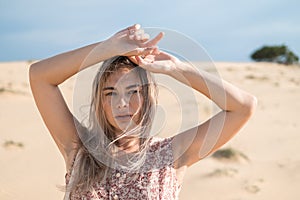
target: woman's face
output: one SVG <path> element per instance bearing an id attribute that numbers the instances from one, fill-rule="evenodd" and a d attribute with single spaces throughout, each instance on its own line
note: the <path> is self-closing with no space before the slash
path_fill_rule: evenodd
<path id="1" fill-rule="evenodd" d="M 143 102 L 143 98 L 141 94 L 142 87 L 140 79 L 136 71 L 131 69 L 125 68 L 120 68 L 109 76 L 101 92 L 104 98 L 103 101 L 103 106 L 104 112 L 109 123 L 119 132 L 126 130 L 129 130 L 135 127 L 139 122 L 141 114 L 141 109 Z"/>

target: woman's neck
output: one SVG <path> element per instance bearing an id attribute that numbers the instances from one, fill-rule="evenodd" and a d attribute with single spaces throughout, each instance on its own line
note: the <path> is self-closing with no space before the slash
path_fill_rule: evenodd
<path id="1" fill-rule="evenodd" d="M 121 150 L 127 153 L 131 153 L 140 151 L 139 150 L 140 144 L 140 139 L 138 137 L 130 136 L 125 136 L 125 137 L 118 139 L 116 143 L 117 145 L 120 149 Z"/>

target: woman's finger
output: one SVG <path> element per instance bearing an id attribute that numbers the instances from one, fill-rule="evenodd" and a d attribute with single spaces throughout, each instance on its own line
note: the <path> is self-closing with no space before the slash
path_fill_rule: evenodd
<path id="1" fill-rule="evenodd" d="M 149 35 L 147 34 L 137 34 L 133 35 L 129 35 L 129 38 L 133 40 L 135 40 L 139 42 L 143 43 L 149 40 Z"/>
<path id="2" fill-rule="evenodd" d="M 156 46 L 159 41 L 163 38 L 164 34 L 163 32 L 160 32 L 157 36 L 145 44 L 145 46 Z"/>
<path id="3" fill-rule="evenodd" d="M 128 56 L 128 57 L 133 63 L 138 64 L 138 62 L 135 57 L 136 56 Z"/>
<path id="4" fill-rule="evenodd" d="M 139 29 L 135 31 L 135 34 L 138 35 L 143 35 L 144 34 L 144 30 L 143 29 Z"/>
<path id="5" fill-rule="evenodd" d="M 143 59 L 139 56 L 135 56 L 135 59 L 138 65 L 141 67 L 145 66 L 146 64 Z"/>
<path id="6" fill-rule="evenodd" d="M 149 47 L 145 48 L 137 48 L 132 51 L 128 52 L 122 55 L 129 56 L 134 56 L 138 55 L 142 56 L 146 56 L 152 53 L 157 47 Z"/>
<path id="7" fill-rule="evenodd" d="M 144 43 L 148 41 L 150 37 L 148 34 L 143 34 L 139 36 L 141 37 L 139 38 L 138 38 L 140 42 Z"/>
<path id="8" fill-rule="evenodd" d="M 149 47 L 147 48 L 137 48 L 137 50 L 135 51 L 137 51 L 136 55 L 145 56 L 149 55 L 150 54 L 154 51 L 155 47 Z"/>
<path id="9" fill-rule="evenodd" d="M 140 29 L 141 25 L 140 27 L 140 24 L 135 24 L 133 25 L 128 27 L 116 33 L 118 35 L 122 35 L 124 34 L 129 35 Z"/>

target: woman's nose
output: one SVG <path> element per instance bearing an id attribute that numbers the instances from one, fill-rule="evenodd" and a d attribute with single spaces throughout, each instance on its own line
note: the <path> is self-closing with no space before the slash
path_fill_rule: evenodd
<path id="1" fill-rule="evenodd" d="M 128 106 L 128 102 L 126 98 L 125 97 L 121 97 L 118 101 L 117 104 L 117 108 L 127 108 Z"/>

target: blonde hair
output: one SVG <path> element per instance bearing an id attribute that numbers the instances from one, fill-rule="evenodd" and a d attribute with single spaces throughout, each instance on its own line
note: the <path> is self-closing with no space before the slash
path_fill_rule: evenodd
<path id="1" fill-rule="evenodd" d="M 118 168 L 129 171 L 138 170 L 143 164 L 146 156 L 146 152 L 151 138 L 150 131 L 154 115 L 157 102 L 157 87 L 153 77 L 149 72 L 138 66 L 125 56 L 118 56 L 105 61 L 99 69 L 93 82 L 92 93 L 89 116 L 89 123 L 87 128 L 78 128 L 79 136 L 81 140 L 73 169 L 72 176 L 73 181 L 69 183 L 67 190 L 72 191 L 76 189 L 84 190 L 88 190 L 92 188 L 92 184 L 96 181 L 105 181 L 106 177 L 112 172 L 114 168 Z M 109 76 L 121 68 L 126 68 L 135 71 L 139 77 L 142 85 L 141 94 L 144 100 L 141 107 L 140 116 L 138 123 L 133 129 L 124 131 L 124 132 L 116 138 L 115 129 L 108 121 L 103 110 L 103 94 L 102 90 Z M 125 163 L 117 158 L 120 152 L 116 144 L 120 138 L 122 138 L 129 135 L 133 135 L 139 138 L 140 143 L 139 152 L 135 153 L 131 158 L 126 157 Z"/>

